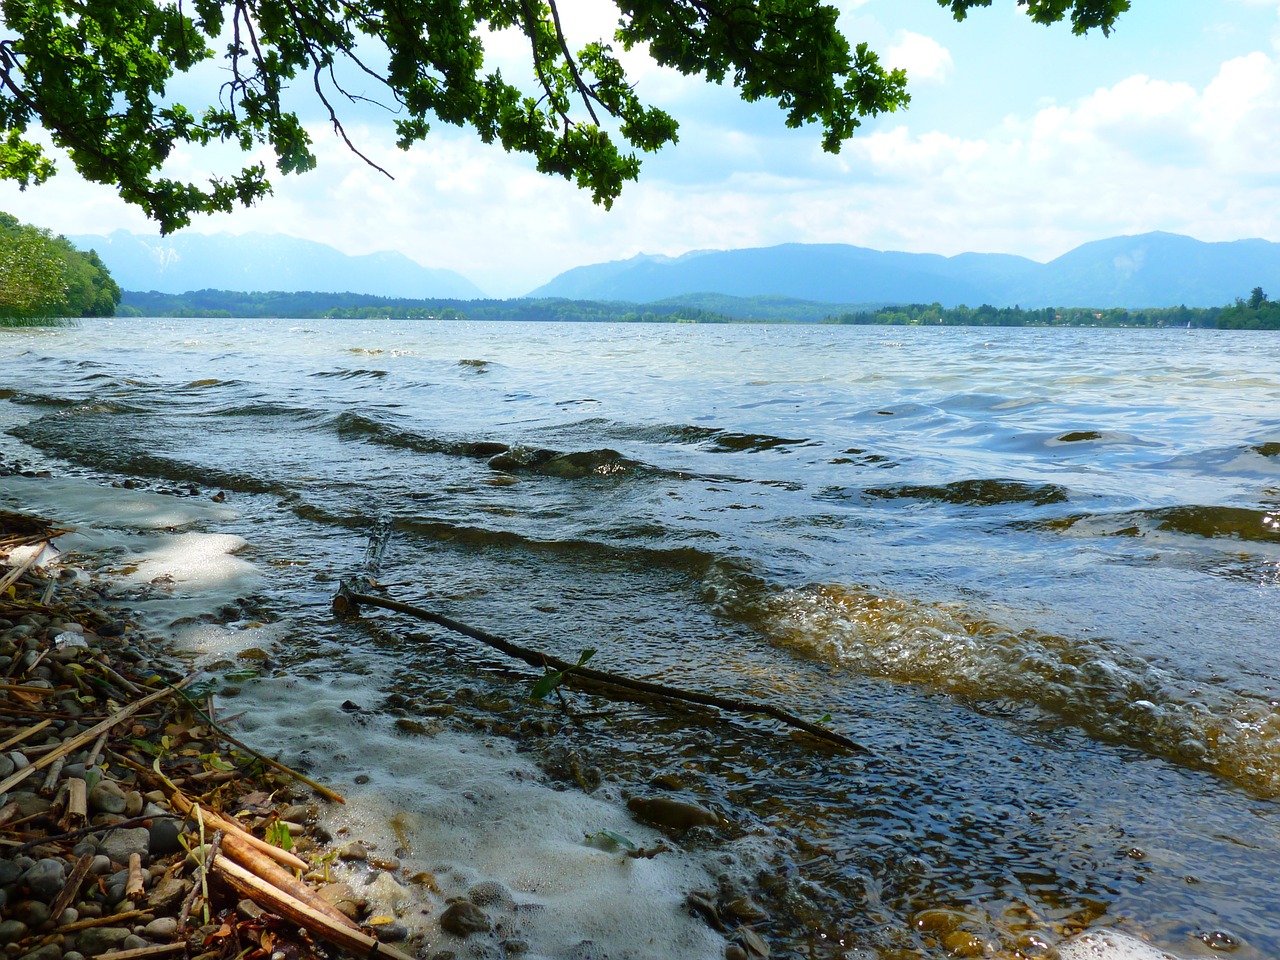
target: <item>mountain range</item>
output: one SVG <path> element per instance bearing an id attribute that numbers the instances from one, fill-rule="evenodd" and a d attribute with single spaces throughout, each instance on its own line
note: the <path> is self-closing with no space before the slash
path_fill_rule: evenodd
<path id="1" fill-rule="evenodd" d="M 182 233 L 167 237 L 143 236 L 119 229 L 106 236 L 73 236 L 68 238 L 81 250 L 95 249 L 123 290 L 177 294 L 195 290 L 216 289 L 250 292 L 289 291 L 374 294 L 389 297 L 482 299 L 484 293 L 464 276 L 451 270 L 427 268 L 399 252 L 383 252 L 359 256 L 350 256 L 322 243 L 276 234 L 250 233 L 242 235 Z"/>
<path id="2" fill-rule="evenodd" d="M 644 256 L 567 270 L 528 296 L 648 302 L 706 292 L 742 297 L 769 295 L 839 303 L 928 303 L 1036 307 L 1055 306 L 1144 307 L 1225 305 L 1259 287 L 1280 289 L 1280 244 L 1258 239 L 1210 243 L 1175 234 L 1158 232 L 1089 242 L 1045 264 L 1015 255 L 966 253 L 955 256 L 878 251 L 854 246 L 798 244 L 726 251 L 698 251 L 675 258 Z"/>
<path id="3" fill-rule="evenodd" d="M 752 249 L 696 251 L 675 258 L 645 255 L 570 269 L 530 293 L 528 297 L 647 303 L 699 295 L 739 298 L 771 297 L 831 304 L 940 303 L 945 306 L 1108 307 L 1225 306 L 1257 287 L 1280 293 L 1280 244 L 1258 239 L 1208 243 L 1176 234 L 1157 232 L 1088 242 L 1045 264 L 1016 255 L 968 253 L 952 256 L 882 251 L 841 244 L 790 244 Z M 427 299 L 480 299 L 484 293 L 458 272 L 424 267 L 399 252 L 349 256 L 323 244 L 279 235 L 182 234 L 162 239 L 117 231 L 107 236 L 69 237 L 81 249 L 95 248 L 124 290 L 174 293 L 210 289 L 245 291 L 307 291 Z"/>

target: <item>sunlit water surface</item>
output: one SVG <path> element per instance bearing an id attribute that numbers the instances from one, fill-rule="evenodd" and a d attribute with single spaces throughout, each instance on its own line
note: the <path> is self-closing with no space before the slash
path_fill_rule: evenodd
<path id="1" fill-rule="evenodd" d="M 1206 331 L 1039 330 L 385 322 L 116 320 L 0 336 L 2 455 L 55 473 L 226 497 L 230 512 L 204 522 L 205 531 L 243 536 L 255 588 L 213 619 L 172 629 L 241 637 L 270 661 L 211 657 L 214 673 L 240 686 L 245 729 L 358 796 L 413 796 L 414 772 L 384 758 L 433 733 L 528 755 L 552 783 L 621 811 L 626 796 L 668 793 L 715 809 L 727 825 L 683 837 L 684 849 L 723 870 L 708 889 L 752 895 L 770 915 L 757 926 L 779 957 L 947 957 L 947 934 L 966 931 L 998 956 L 1036 956 L 1080 930 L 1112 926 L 1182 956 L 1280 957 L 1280 336 Z M 527 698 L 532 672 L 466 639 L 390 613 L 337 622 L 328 607 L 338 577 L 357 570 L 378 517 L 394 521 L 380 577 L 390 595 L 571 660 L 594 647 L 592 666 L 724 695 L 765 700 L 855 738 L 866 750 L 855 756 L 760 719 L 571 696 L 577 719 Z"/>

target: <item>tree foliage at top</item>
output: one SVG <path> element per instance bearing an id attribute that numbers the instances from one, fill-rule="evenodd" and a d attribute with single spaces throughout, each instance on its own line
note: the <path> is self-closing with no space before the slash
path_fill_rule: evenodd
<path id="1" fill-rule="evenodd" d="M 80 252 L 65 237 L 55 236 L 48 230 L 21 223 L 8 213 L 0 213 L 0 318 L 22 318 L 60 316 L 112 316 L 121 299 L 121 291 L 95 251 Z"/>
<path id="2" fill-rule="evenodd" d="M 114 186 L 125 200 L 140 206 L 168 232 L 188 224 L 192 216 L 250 204 L 270 191 L 265 163 L 253 163 L 200 185 L 167 176 L 164 163 L 184 144 L 231 143 L 248 152 L 268 145 L 282 174 L 307 171 L 316 163 L 304 124 L 286 102 L 291 86 L 309 86 L 337 133 L 357 153 L 343 126 L 340 106 L 367 97 L 344 86 L 343 77 L 357 76 L 382 86 L 381 101 L 394 108 L 400 148 L 425 139 L 435 121 L 474 128 L 484 142 L 534 156 L 538 170 L 571 179 L 606 207 L 639 172 L 637 151 L 653 151 L 677 139 L 677 123 L 668 113 L 641 101 L 617 54 L 640 46 L 658 64 L 734 86 L 745 100 L 776 100 L 790 125 L 820 124 L 824 149 L 835 152 L 865 119 L 908 103 L 905 73 L 886 69 L 866 43 L 850 44 L 837 27 L 838 10 L 817 0 L 612 0 L 620 19 L 612 36 L 573 49 L 556 0 L 124 0 L 0 0 L 0 175 L 26 186 L 43 182 L 55 172 L 35 133 L 41 127 L 87 179 Z M 1111 28 L 1130 0 L 1016 0 L 1039 23 L 1069 20 L 1075 32 Z M 524 90 L 485 64 L 484 36 L 508 28 L 524 33 L 534 83 Z M 212 60 L 222 69 L 191 75 L 213 77 L 205 104 L 181 104 L 167 93 L 175 78 Z M 936 0 L 958 19 L 992 0 Z"/>

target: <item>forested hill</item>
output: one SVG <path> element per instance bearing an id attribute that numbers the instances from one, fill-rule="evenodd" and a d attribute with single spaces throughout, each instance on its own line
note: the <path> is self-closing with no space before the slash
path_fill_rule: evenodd
<path id="1" fill-rule="evenodd" d="M 12 321 L 35 318 L 59 317 L 112 316 L 121 298 L 121 291 L 94 250 L 80 251 L 68 240 L 45 229 L 22 223 L 9 214 L 0 212 L 0 320 Z"/>

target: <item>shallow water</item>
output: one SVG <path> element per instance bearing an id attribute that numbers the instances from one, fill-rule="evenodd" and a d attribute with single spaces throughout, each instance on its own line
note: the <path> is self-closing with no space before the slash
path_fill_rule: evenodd
<path id="1" fill-rule="evenodd" d="M 727 826 L 684 838 L 708 885 L 749 891 L 772 915 L 760 928 L 779 956 L 945 956 L 942 926 L 958 924 L 1008 957 L 1089 927 L 1117 927 L 1182 956 L 1280 956 L 1280 708 L 1280 339 L 1261 334 L 1196 331 L 927 329 L 155 320 L 87 322 L 70 329 L 5 331 L 0 342 L 0 456 L 89 478 L 227 494 L 227 508 L 198 529 L 243 537 L 257 576 L 216 619 L 173 628 L 238 686 L 246 731 L 339 779 L 373 811 L 412 792 L 404 752 L 439 766 L 436 738 L 480 737 L 487 751 L 526 751 L 547 780 L 619 809 L 628 794 L 671 791 L 723 813 Z M 391 595 L 571 660 L 595 647 L 594 666 L 733 696 L 762 698 L 855 738 L 867 751 L 853 757 L 763 721 L 575 697 L 577 722 L 527 700 L 530 672 L 466 640 L 388 613 L 342 624 L 328 613 L 335 577 L 360 567 L 369 530 L 385 515 L 395 528 L 380 577 Z M 609 941 L 584 912 L 567 920 L 615 955 L 666 956 L 675 948 Z M 569 949 L 531 921 L 529 942 L 553 956 Z M 234 660 L 235 635 L 273 659 Z M 428 743 L 394 723 L 424 723 Z M 693 885 L 685 862 L 668 882 Z"/>

